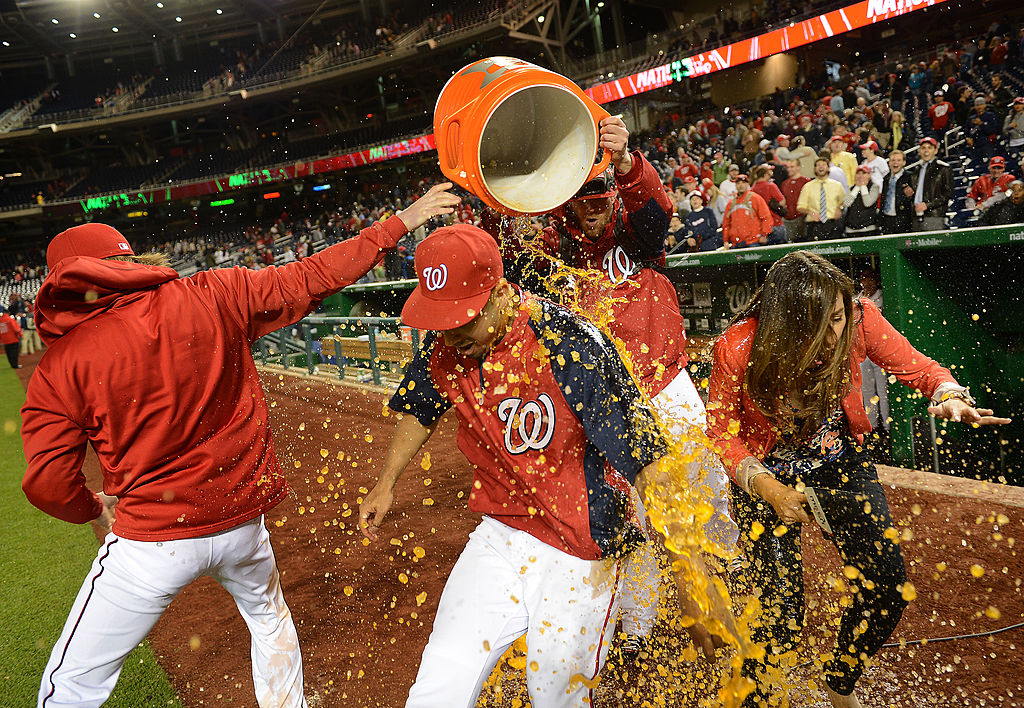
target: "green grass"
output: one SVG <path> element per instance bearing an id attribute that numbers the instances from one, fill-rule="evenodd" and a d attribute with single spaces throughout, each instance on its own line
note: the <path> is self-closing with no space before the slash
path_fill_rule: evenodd
<path id="1" fill-rule="evenodd" d="M 19 487 L 26 468 L 20 434 L 20 407 L 24 400 L 24 391 L 14 371 L 0 366 L 0 517 L 3 521 L 0 558 L 0 624 L 3 636 L 0 646 L 0 703 L 7 706 L 35 706 L 40 680 L 52 646 L 58 638 L 71 605 L 98 549 L 91 525 L 72 525 L 49 517 L 30 505 Z M 144 708 L 159 706 L 180 706 L 166 675 L 158 664 L 147 643 L 130 653 L 113 695 L 105 705 L 111 708 Z"/>

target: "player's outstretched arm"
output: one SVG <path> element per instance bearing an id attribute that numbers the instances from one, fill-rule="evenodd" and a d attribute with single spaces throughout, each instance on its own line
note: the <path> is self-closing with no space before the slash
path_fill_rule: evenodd
<path id="1" fill-rule="evenodd" d="M 360 527 L 365 537 L 376 542 L 378 536 L 377 530 L 381 524 L 384 516 L 389 510 L 393 502 L 393 491 L 396 483 L 412 459 L 433 433 L 437 425 L 436 421 L 429 426 L 422 425 L 414 415 L 404 415 L 396 426 L 384 463 L 380 478 L 374 487 L 366 496 L 360 505 Z"/>

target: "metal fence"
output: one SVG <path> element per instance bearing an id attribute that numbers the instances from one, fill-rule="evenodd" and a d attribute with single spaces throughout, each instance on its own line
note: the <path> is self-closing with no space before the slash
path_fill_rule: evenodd
<path id="1" fill-rule="evenodd" d="M 420 330 L 405 327 L 397 317 L 357 317 L 309 316 L 294 324 L 280 329 L 259 339 L 254 345 L 254 353 L 264 365 L 277 364 L 287 370 L 296 367 L 296 360 L 304 360 L 305 368 L 310 375 L 316 373 L 318 365 L 328 363 L 321 352 L 320 342 L 326 337 L 355 338 L 367 337 L 369 358 L 344 356 L 339 345 L 335 350 L 337 373 L 338 379 L 346 379 L 346 363 L 351 360 L 356 366 L 367 370 L 374 385 L 383 385 L 383 363 L 379 358 L 378 345 L 380 341 L 405 341 L 410 343 L 413 352 L 420 347 Z M 401 339 L 406 332 L 409 338 Z"/>

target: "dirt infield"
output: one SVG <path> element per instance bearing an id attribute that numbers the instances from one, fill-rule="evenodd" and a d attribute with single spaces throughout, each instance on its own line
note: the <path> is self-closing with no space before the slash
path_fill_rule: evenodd
<path id="1" fill-rule="evenodd" d="M 289 475 L 293 494 L 267 517 L 287 596 L 303 646 L 307 692 L 313 705 L 400 707 L 413 680 L 445 578 L 478 518 L 465 507 L 472 473 L 454 444 L 455 423 L 447 417 L 426 449 L 430 461 L 409 471 L 397 489 L 395 507 L 385 522 L 382 542 L 366 546 L 357 530 L 358 498 L 374 483 L 394 422 L 381 416 L 385 395 L 270 372 L 264 375 L 277 451 Z M 895 641 L 983 632 L 1024 620 L 1024 563 L 1016 547 L 1024 541 L 1024 507 L 997 487 L 978 497 L 968 490 L 958 497 L 917 481 L 918 475 L 895 472 L 885 480 L 927 489 L 892 487 L 888 494 L 894 517 L 903 533 L 909 575 L 917 593 L 894 636 Z M 1024 706 L 1024 673 L 1019 655 L 1024 628 L 992 636 L 884 650 L 858 690 L 865 706 Z M 205 578 L 176 599 L 149 638 L 185 706 L 254 705 L 247 631 L 228 594 Z M 599 706 L 714 705 L 698 686 L 708 667 L 680 663 L 677 637 L 660 624 L 655 660 L 627 673 L 612 663 L 599 690 Z M 842 595 L 830 586 L 842 571 L 834 552 L 815 531 L 805 530 L 808 612 L 805 648 L 808 659 L 823 649 Z M 817 693 L 805 687 L 816 678 L 813 666 L 794 671 L 793 706 L 824 705 Z M 525 695 L 513 669 L 485 705 L 513 705 Z M 95 457 L 90 457 L 89 480 L 98 479 Z M 38 355 L 25 358 L 27 377 Z"/>

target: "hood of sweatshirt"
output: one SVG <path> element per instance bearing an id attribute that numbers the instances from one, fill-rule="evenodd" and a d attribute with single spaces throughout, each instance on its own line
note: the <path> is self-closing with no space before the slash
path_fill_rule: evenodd
<path id="1" fill-rule="evenodd" d="M 43 341 L 50 345 L 80 324 L 96 316 L 133 300 L 141 293 L 178 278 L 178 273 L 169 267 L 149 266 L 122 261 L 79 256 L 62 260 L 48 275 L 37 294 L 34 313 L 38 332 Z"/>

